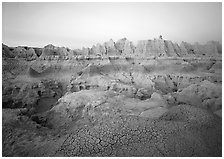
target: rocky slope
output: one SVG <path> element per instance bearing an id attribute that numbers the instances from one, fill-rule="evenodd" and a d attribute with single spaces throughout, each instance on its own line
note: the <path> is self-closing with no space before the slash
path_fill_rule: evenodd
<path id="1" fill-rule="evenodd" d="M 73 50 L 65 47 L 57 47 L 49 44 L 43 48 L 35 48 L 23 46 L 11 47 L 2 44 L 2 76 L 3 90 L 2 94 L 3 122 L 3 156 L 221 156 L 222 144 L 221 140 L 222 94 L 222 46 L 217 42 L 212 41 L 202 45 L 198 43 L 192 44 L 183 41 L 180 45 L 160 38 L 156 39 L 139 41 L 136 46 L 130 41 L 124 38 L 115 42 L 111 39 L 103 44 L 98 44 L 90 48 L 77 49 Z"/>

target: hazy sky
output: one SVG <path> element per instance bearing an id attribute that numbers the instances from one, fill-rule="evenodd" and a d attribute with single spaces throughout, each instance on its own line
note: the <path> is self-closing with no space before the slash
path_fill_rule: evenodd
<path id="1" fill-rule="evenodd" d="M 222 6 L 221 2 L 211 3 L 155 3 L 151 2 L 137 3 L 77 3 L 34 3 L 24 3 L 20 2 L 14 3 L 9 3 L 3 2 L 2 30 L 3 29 L 2 35 L 3 43 L 10 46 L 26 45 L 42 47 L 50 43 L 57 46 L 65 46 L 74 49 L 74 48 L 91 47 L 93 44 L 106 42 L 111 38 L 115 41 L 121 38 L 125 37 L 134 43 L 138 40 L 143 40 L 156 38 L 161 34 L 163 38 L 177 42 L 186 41 L 192 43 L 197 42 L 204 43 L 210 40 L 221 41 L 222 35 Z"/>

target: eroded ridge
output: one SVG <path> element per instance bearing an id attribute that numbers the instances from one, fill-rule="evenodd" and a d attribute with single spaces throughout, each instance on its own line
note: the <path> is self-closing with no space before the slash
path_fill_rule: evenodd
<path id="1" fill-rule="evenodd" d="M 26 46 L 10 47 L 2 44 L 2 53 L 3 57 L 2 64 L 2 81 L 3 91 L 2 95 L 3 137 L 3 156 L 99 156 L 148 156 L 222 156 L 222 142 L 222 88 L 222 45 L 218 42 L 211 41 L 203 45 L 196 43 L 192 45 L 184 41 L 180 45 L 160 37 L 152 40 L 141 40 L 135 45 L 125 38 L 119 40 L 115 43 L 112 39 L 102 44 L 98 44 L 90 48 L 77 49 L 73 50 L 65 47 L 57 47 L 50 44 L 42 48 L 34 48 Z"/>

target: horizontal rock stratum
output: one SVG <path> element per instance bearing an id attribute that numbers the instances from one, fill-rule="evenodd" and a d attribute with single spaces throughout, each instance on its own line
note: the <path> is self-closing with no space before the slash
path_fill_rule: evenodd
<path id="1" fill-rule="evenodd" d="M 107 157 L 111 156 L 118 157 L 148 157 L 159 156 L 171 157 L 200 156 L 207 157 L 222 156 L 222 45 L 212 40 L 204 45 L 198 43 L 192 44 L 185 42 L 178 44 L 161 38 L 150 40 L 141 40 L 135 45 L 125 37 L 115 42 L 111 39 L 103 44 L 97 44 L 90 48 L 76 49 L 72 50 L 66 47 L 57 47 L 51 44 L 41 48 L 24 46 L 10 47 L 2 44 L 2 139 L 3 156 L 37 156 L 41 157 L 46 156 L 75 156 L 92 157 L 100 156 Z"/>

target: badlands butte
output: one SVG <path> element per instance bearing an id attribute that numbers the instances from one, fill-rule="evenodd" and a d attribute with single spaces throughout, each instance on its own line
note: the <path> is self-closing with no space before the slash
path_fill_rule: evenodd
<path id="1" fill-rule="evenodd" d="M 72 50 L 68 48 L 48 45 L 43 48 L 27 47 L 28 46 L 10 47 L 2 44 L 2 150 L 3 156 L 124 156 L 222 156 L 222 47 L 219 42 L 211 41 L 203 45 L 198 43 L 192 44 L 183 41 L 180 45 L 160 37 L 153 40 L 142 40 L 135 45 L 124 37 L 116 42 L 112 40 L 89 48 L 77 49 Z"/>

